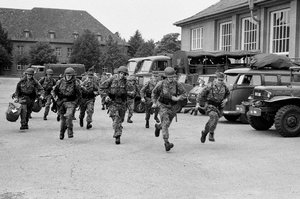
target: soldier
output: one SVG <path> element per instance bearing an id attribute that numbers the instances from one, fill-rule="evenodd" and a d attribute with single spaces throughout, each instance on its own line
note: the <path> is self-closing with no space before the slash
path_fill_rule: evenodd
<path id="1" fill-rule="evenodd" d="M 145 118 L 146 122 L 145 127 L 148 128 L 149 128 L 149 121 L 152 110 L 152 104 L 151 97 L 152 91 L 156 85 L 158 81 L 158 77 L 159 77 L 158 73 L 153 72 L 151 77 L 150 81 L 146 82 L 146 83 L 141 89 L 140 93 L 141 97 L 141 101 L 145 104 L 145 114 L 146 114 Z M 158 117 L 158 108 L 155 108 L 154 111 L 154 118 L 158 124 L 160 121 Z"/>
<path id="2" fill-rule="evenodd" d="M 33 105 L 36 98 L 40 96 L 43 98 L 42 96 L 43 92 L 43 88 L 37 80 L 33 77 L 34 73 L 34 69 L 32 68 L 27 68 L 25 72 L 25 76 L 19 81 L 16 87 L 16 91 L 15 91 L 14 95 L 18 100 L 21 105 L 21 114 L 20 112 L 21 120 L 21 125 L 20 130 L 30 129 L 29 128 L 28 124 L 29 118 L 31 114 Z"/>
<path id="3" fill-rule="evenodd" d="M 127 77 L 127 86 L 128 90 L 127 103 L 128 114 L 127 123 L 133 123 L 133 121 L 131 119 L 133 115 L 134 106 L 135 98 L 137 95 L 139 91 L 137 86 L 135 77 L 132 75 Z"/>
<path id="4" fill-rule="evenodd" d="M 202 92 L 197 96 L 197 100 L 196 109 L 198 109 L 201 105 L 205 110 L 209 117 L 209 119 L 205 126 L 205 128 L 201 133 L 201 142 L 204 143 L 206 139 L 207 134 L 209 133 L 209 141 L 215 142 L 214 136 L 214 132 L 216 128 L 219 119 L 222 115 L 223 109 L 226 104 L 228 100 L 229 99 L 227 99 L 230 93 L 228 87 L 225 85 L 224 80 L 224 73 L 218 72 L 216 73 L 217 77 L 216 81 L 204 88 Z"/>
<path id="5" fill-rule="evenodd" d="M 51 92 L 56 83 L 55 79 L 51 76 L 53 76 L 53 70 L 51 69 L 47 69 L 46 72 L 46 76 L 40 79 L 39 83 L 41 84 L 44 90 L 44 100 L 46 101 L 45 106 L 45 110 L 43 119 L 46 120 L 47 120 L 47 118 L 50 108 L 52 97 Z"/>
<path id="6" fill-rule="evenodd" d="M 94 79 L 94 74 L 92 71 L 88 71 L 88 78 L 83 81 L 81 85 L 82 89 L 82 99 L 80 103 L 80 113 L 79 118 L 80 122 L 80 126 L 83 127 L 83 120 L 85 115 L 85 111 L 87 114 L 86 121 L 87 123 L 86 128 L 88 129 L 92 128 L 92 116 L 94 112 L 94 108 L 95 98 L 98 94 L 99 96 L 99 87 L 98 82 L 95 82 Z"/>
<path id="7" fill-rule="evenodd" d="M 69 138 L 73 138 L 73 113 L 79 100 L 81 100 L 81 91 L 80 84 L 76 80 L 75 76 L 75 72 L 73 68 L 70 67 L 65 69 L 64 74 L 64 78 L 58 81 L 53 91 L 54 98 L 57 98 L 57 104 L 59 108 L 58 110 L 59 112 L 61 124 L 60 127 L 60 139 L 63 140 L 64 138 L 65 131 L 68 130 L 68 136 Z"/>
<path id="8" fill-rule="evenodd" d="M 159 107 L 159 114 L 161 118 L 161 124 L 155 124 L 155 136 L 158 137 L 161 129 L 162 131 L 164 142 L 166 152 L 167 151 L 174 147 L 174 144 L 169 142 L 169 134 L 168 129 L 173 119 L 176 115 L 176 106 L 174 106 L 177 102 L 186 98 L 186 92 L 182 84 L 181 84 L 175 80 L 175 75 L 176 77 L 175 71 L 172 67 L 168 67 L 164 70 L 166 79 L 159 81 L 153 90 L 152 93 L 153 108 Z"/>
<path id="9" fill-rule="evenodd" d="M 115 138 L 115 142 L 116 144 L 120 144 L 120 138 L 122 134 L 122 123 L 124 120 L 126 109 L 127 90 L 126 75 L 128 75 L 128 71 L 127 67 L 121 65 L 118 69 L 118 74 L 114 75 L 110 78 L 104 82 L 102 83 L 100 88 L 104 90 L 102 91 L 107 95 L 105 100 L 106 102 L 111 101 L 108 109 L 109 111 L 109 116 L 112 118 L 113 122 L 114 135 L 112 136 Z"/>
<path id="10" fill-rule="evenodd" d="M 102 92 L 100 92 L 101 99 L 102 109 L 103 110 L 105 110 L 106 107 L 107 109 L 105 101 L 106 95 Z M 108 77 L 106 73 L 104 72 L 101 77 L 100 80 L 100 84 L 99 82 L 100 85 L 105 81 L 109 78 Z"/>

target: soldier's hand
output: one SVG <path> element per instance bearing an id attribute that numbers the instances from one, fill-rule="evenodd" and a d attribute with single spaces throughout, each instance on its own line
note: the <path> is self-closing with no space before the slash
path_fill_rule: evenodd
<path id="1" fill-rule="evenodd" d="M 105 97 L 105 102 L 107 102 L 111 101 L 110 97 L 108 96 Z"/>
<path id="2" fill-rule="evenodd" d="M 197 103 L 195 107 L 196 110 L 197 108 L 197 111 L 200 107 L 199 103 Z"/>
<path id="3" fill-rule="evenodd" d="M 152 106 L 153 109 L 157 108 L 157 104 L 155 103 L 153 103 Z"/>
<path id="4" fill-rule="evenodd" d="M 170 98 L 174 101 L 178 101 L 179 99 L 179 97 L 173 96 Z"/>
<path id="5" fill-rule="evenodd" d="M 141 100 L 144 104 L 145 100 L 146 102 L 145 98 L 141 98 Z"/>
<path id="6" fill-rule="evenodd" d="M 100 94 L 96 91 L 93 92 L 95 96 L 99 95 Z"/>
<path id="7" fill-rule="evenodd" d="M 227 98 L 223 100 L 222 103 L 222 107 L 226 107 L 225 106 L 228 100 L 227 99 Z"/>

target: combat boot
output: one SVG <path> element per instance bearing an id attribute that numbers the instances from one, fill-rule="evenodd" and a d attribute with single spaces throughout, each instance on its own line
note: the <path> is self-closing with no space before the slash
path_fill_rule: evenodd
<path id="1" fill-rule="evenodd" d="M 57 115 L 57 118 L 56 118 L 59 123 L 60 120 L 60 115 Z"/>
<path id="2" fill-rule="evenodd" d="M 131 117 L 128 117 L 127 119 L 127 123 L 133 123 L 133 120 L 132 122 Z"/>
<path id="3" fill-rule="evenodd" d="M 80 118 L 80 122 L 79 120 L 80 127 L 83 127 L 84 123 L 83 125 L 83 118 Z"/>
<path id="4" fill-rule="evenodd" d="M 86 128 L 88 129 L 92 128 L 92 126 L 91 122 L 88 122 Z"/>
<path id="5" fill-rule="evenodd" d="M 172 147 L 173 149 L 174 145 L 174 144 L 167 141 L 168 142 L 165 142 L 164 146 L 165 144 L 165 149 L 166 151 L 170 151 Z"/>
<path id="6" fill-rule="evenodd" d="M 47 120 L 47 116 L 45 116 L 44 115 L 43 120 Z"/>
<path id="7" fill-rule="evenodd" d="M 120 141 L 120 137 L 122 136 L 119 135 L 115 137 L 115 144 L 119 145 L 121 142 Z"/>
<path id="8" fill-rule="evenodd" d="M 159 137 L 161 128 L 160 128 L 159 124 L 155 124 L 155 136 L 158 137 Z"/>
<path id="9" fill-rule="evenodd" d="M 149 120 L 146 120 L 146 123 L 145 128 L 149 128 Z"/>
<path id="10" fill-rule="evenodd" d="M 105 105 L 103 104 L 102 106 L 102 110 L 105 110 Z"/>
<path id="11" fill-rule="evenodd" d="M 201 134 L 201 139 L 200 139 L 202 143 L 205 143 L 206 137 L 208 133 L 207 133 L 203 131 L 201 132 L 202 136 Z"/>
<path id="12" fill-rule="evenodd" d="M 69 128 L 68 129 L 68 138 L 73 138 L 73 129 Z"/>
<path id="13" fill-rule="evenodd" d="M 25 125 L 21 125 L 20 130 L 25 130 L 26 128 L 26 126 Z"/>
<path id="14" fill-rule="evenodd" d="M 154 120 L 158 123 L 160 123 L 160 121 L 158 117 L 156 116 L 158 115 L 155 115 Z"/>
<path id="15" fill-rule="evenodd" d="M 214 135 L 215 134 L 210 132 L 209 135 L 209 141 L 214 142 L 215 142 Z"/>

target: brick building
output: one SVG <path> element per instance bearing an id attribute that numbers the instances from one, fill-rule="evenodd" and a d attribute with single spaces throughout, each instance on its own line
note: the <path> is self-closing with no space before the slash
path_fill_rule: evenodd
<path id="1" fill-rule="evenodd" d="M 32 45 L 39 41 L 45 42 L 49 42 L 50 44 L 55 50 L 59 63 L 69 63 L 69 59 L 72 52 L 72 47 L 75 39 L 86 29 L 88 29 L 96 35 L 102 47 L 104 47 L 109 35 L 113 37 L 114 40 L 118 42 L 119 45 L 126 46 L 126 42 L 113 33 L 91 15 L 85 11 L 77 10 L 56 9 L 42 8 L 34 8 L 30 10 L 16 9 L 0 8 L 0 21 L 3 27 L 8 33 L 8 35 L 13 44 L 13 51 L 14 57 L 27 53 Z M 5 75 L 20 75 L 26 66 L 18 65 L 14 59 L 13 67 L 9 67 L 5 66 L 0 68 L 0 74 Z"/>

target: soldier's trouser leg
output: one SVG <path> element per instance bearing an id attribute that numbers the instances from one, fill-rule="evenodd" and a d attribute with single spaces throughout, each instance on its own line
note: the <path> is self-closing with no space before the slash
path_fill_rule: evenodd
<path id="1" fill-rule="evenodd" d="M 160 128 L 161 126 L 162 136 L 163 134 L 163 139 L 166 141 L 168 141 L 169 137 L 169 133 L 168 129 L 172 121 L 175 116 L 175 112 L 174 114 L 170 109 L 164 108 L 160 108 L 159 113 L 161 118 L 161 122 L 159 126 Z"/>
<path id="2" fill-rule="evenodd" d="M 145 105 L 145 112 L 146 116 L 145 114 L 145 120 L 148 121 L 149 121 L 151 113 L 152 102 L 146 102 Z"/>
<path id="3" fill-rule="evenodd" d="M 68 135 L 69 137 L 73 137 L 73 115 L 75 107 L 75 103 L 73 102 L 64 102 L 63 104 L 65 108 L 66 111 L 64 115 L 62 116 L 65 118 L 66 124 L 68 131 Z"/>
<path id="4" fill-rule="evenodd" d="M 92 100 L 88 101 L 87 106 L 87 111 L 86 109 L 87 114 L 87 118 L 86 119 L 87 123 L 92 123 L 92 118 L 94 111 L 94 102 L 95 101 Z"/>
<path id="5" fill-rule="evenodd" d="M 213 111 L 212 111 L 208 113 L 209 119 L 205 126 L 205 130 L 203 131 L 207 134 L 208 133 L 214 133 L 215 130 L 219 119 L 219 116 L 217 112 Z"/>
<path id="6" fill-rule="evenodd" d="M 27 104 L 23 103 L 25 104 L 21 104 L 21 108 L 20 106 L 21 110 L 20 115 L 21 119 L 20 124 L 21 122 L 21 126 L 25 126 L 27 123 L 27 118 L 26 120 L 27 114 Z"/>
<path id="7" fill-rule="evenodd" d="M 82 120 L 83 120 L 83 119 L 85 116 L 85 114 L 87 107 L 86 103 L 84 103 L 80 105 L 80 110 L 79 119 Z"/>
<path id="8" fill-rule="evenodd" d="M 124 104 L 124 106 L 112 104 L 109 108 L 109 112 L 111 119 L 112 117 L 113 123 L 112 125 L 114 130 L 114 134 L 113 136 L 114 138 L 119 137 L 122 135 L 122 124 L 125 114 L 126 108 Z"/>
<path id="9" fill-rule="evenodd" d="M 131 99 L 127 100 L 128 105 L 127 103 L 128 112 L 128 116 L 130 119 L 133 115 L 134 103 L 134 99 Z"/>
<path id="10" fill-rule="evenodd" d="M 49 113 L 51 102 L 51 95 L 48 95 L 44 98 L 46 98 L 45 108 L 44 117 L 47 117 Z"/>

